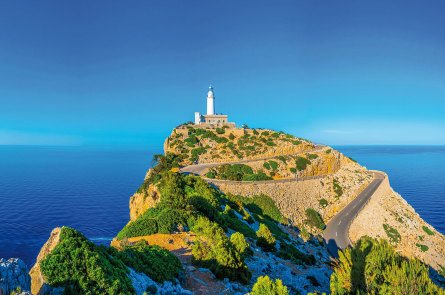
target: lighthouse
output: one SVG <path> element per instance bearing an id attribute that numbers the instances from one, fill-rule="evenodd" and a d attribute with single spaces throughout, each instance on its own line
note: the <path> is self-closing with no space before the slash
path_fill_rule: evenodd
<path id="1" fill-rule="evenodd" d="M 237 126 L 232 122 L 228 122 L 228 116 L 223 114 L 215 114 L 215 107 L 214 102 L 215 98 L 214 95 L 213 88 L 210 84 L 207 95 L 207 111 L 205 115 L 203 115 L 199 112 L 195 112 L 195 116 L 194 121 L 195 125 L 199 125 L 205 128 L 219 128 L 223 127 L 230 128 L 234 128 Z"/>
<path id="2" fill-rule="evenodd" d="M 207 115 L 213 115 L 215 114 L 214 99 L 213 87 L 210 84 L 209 89 L 207 96 Z"/>

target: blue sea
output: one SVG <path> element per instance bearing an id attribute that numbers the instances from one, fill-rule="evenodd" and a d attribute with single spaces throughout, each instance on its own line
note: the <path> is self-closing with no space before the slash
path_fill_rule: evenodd
<path id="1" fill-rule="evenodd" d="M 40 249 L 54 227 L 65 225 L 76 228 L 97 243 L 107 244 L 126 223 L 129 219 L 128 199 L 142 182 L 146 171 L 151 164 L 152 155 L 161 150 L 110 150 L 86 148 L 48 147 L 20 147 L 2 146 L 0 152 L 0 258 L 21 257 L 30 267 L 33 263 Z M 398 192 L 412 205 L 421 216 L 443 233 L 445 233 L 445 174 L 441 171 L 445 165 L 445 147 L 383 146 L 341 146 L 335 147 L 368 168 L 386 171 L 389 175 L 392 186 Z"/>

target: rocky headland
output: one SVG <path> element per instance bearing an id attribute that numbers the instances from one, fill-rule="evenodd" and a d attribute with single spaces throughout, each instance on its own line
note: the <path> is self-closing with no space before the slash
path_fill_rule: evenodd
<path id="1" fill-rule="evenodd" d="M 412 285 L 427 294 L 431 292 L 443 294 L 443 290 L 431 281 L 428 269 L 434 273 L 434 282 L 440 286 L 445 264 L 445 237 L 424 221 L 402 197 L 392 190 L 387 176 L 375 189 L 364 207 L 353 219 L 348 235 L 354 246 L 340 253 L 340 260 L 334 260 L 323 237 L 326 224 L 349 204 L 374 181 L 374 173 L 329 146 L 318 145 L 292 135 L 265 129 L 233 128 L 201 128 L 186 124 L 174 129 L 164 143 L 164 155 L 155 156 L 157 164 L 148 171 L 141 186 L 129 200 L 130 217 L 128 223 L 114 238 L 110 247 L 98 246 L 73 229 L 64 227 L 54 229 L 39 254 L 36 262 L 27 276 L 23 263 L 16 260 L 0 261 L 0 289 L 5 295 L 15 290 L 43 294 L 81 293 L 90 294 L 256 294 L 254 285 L 269 283 L 261 288 L 277 288 L 287 292 L 274 294 L 320 294 L 324 292 L 338 294 L 361 292 L 378 293 L 399 283 L 390 280 L 406 280 L 411 269 L 416 269 L 419 279 L 409 281 Z M 349 284 L 356 266 L 347 264 L 357 258 L 353 251 L 372 254 L 374 250 L 383 251 L 394 261 L 378 271 L 394 273 L 403 268 L 407 273 L 406 277 L 391 278 L 383 274 L 381 284 L 374 286 L 365 282 L 358 286 Z M 373 245 L 364 252 L 360 250 L 363 245 Z M 366 280 L 369 271 L 362 276 Z"/>

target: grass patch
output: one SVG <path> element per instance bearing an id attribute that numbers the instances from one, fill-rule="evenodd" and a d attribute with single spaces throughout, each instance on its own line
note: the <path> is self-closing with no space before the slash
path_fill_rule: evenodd
<path id="1" fill-rule="evenodd" d="M 326 226 L 319 212 L 312 208 L 309 208 L 305 210 L 306 216 L 306 224 L 308 224 L 310 226 L 315 227 L 322 230 L 325 229 Z"/>
<path id="2" fill-rule="evenodd" d="M 299 171 L 302 171 L 306 169 L 307 165 L 311 164 L 310 163 L 310 161 L 306 158 L 298 156 L 297 156 L 295 161 L 296 165 L 296 169 Z"/>
<path id="3" fill-rule="evenodd" d="M 426 226 L 422 226 L 423 231 L 429 235 L 432 236 L 430 235 L 434 235 L 434 232 L 431 230 Z"/>
<path id="4" fill-rule="evenodd" d="M 422 252 L 424 252 L 428 251 L 429 247 L 425 245 L 417 243 L 416 242 L 416 246 L 419 247 Z"/>
<path id="5" fill-rule="evenodd" d="M 396 244 L 401 241 L 401 236 L 397 230 L 397 229 L 394 228 L 387 224 L 383 224 L 383 227 L 387 235 L 388 236 L 391 243 Z"/>

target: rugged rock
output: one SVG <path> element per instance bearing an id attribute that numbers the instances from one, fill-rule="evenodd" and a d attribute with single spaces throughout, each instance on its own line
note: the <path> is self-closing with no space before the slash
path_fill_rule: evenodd
<path id="1" fill-rule="evenodd" d="M 378 189 L 373 195 L 368 203 L 362 210 L 351 225 L 349 234 L 352 241 L 355 242 L 361 237 L 366 235 L 371 237 L 382 238 L 392 241 L 392 243 L 401 254 L 410 257 L 415 256 L 427 264 L 437 269 L 441 266 L 445 266 L 445 237 L 424 221 L 406 201 L 390 187 L 389 179 L 387 176 Z"/>
<path id="2" fill-rule="evenodd" d="M 130 199 L 130 221 L 137 219 L 141 215 L 147 210 L 152 207 L 153 207 L 158 203 L 160 199 L 160 195 L 158 191 L 156 185 L 150 184 L 147 191 L 139 193 L 135 193 Z"/>
<path id="3" fill-rule="evenodd" d="M 7 294 L 19 294 L 32 294 L 28 292 L 31 286 L 30 279 L 27 268 L 25 264 L 22 260 L 15 258 L 6 259 L 0 258 L 0 295 Z"/>
<path id="4" fill-rule="evenodd" d="M 57 246 L 60 240 L 60 236 L 61 228 L 57 227 L 57 228 L 53 229 L 47 242 L 44 244 L 39 253 L 35 264 L 31 269 L 29 273 L 31 277 L 31 290 L 32 294 L 40 295 L 41 294 L 59 294 L 63 291 L 59 288 L 54 288 L 47 284 L 41 272 L 40 266 L 40 262 Z"/>

